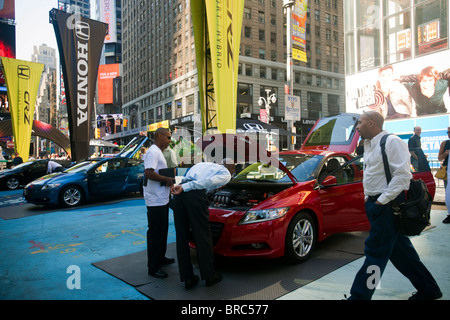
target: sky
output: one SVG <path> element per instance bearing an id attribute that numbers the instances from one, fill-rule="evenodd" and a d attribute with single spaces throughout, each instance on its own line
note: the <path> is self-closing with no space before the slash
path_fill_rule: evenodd
<path id="1" fill-rule="evenodd" d="M 44 43 L 56 50 L 57 57 L 59 58 L 55 34 L 52 26 L 49 22 L 49 11 L 53 8 L 57 8 L 58 0 L 15 0 L 16 30 L 16 58 L 22 60 L 30 61 L 34 45 L 38 46 Z"/>

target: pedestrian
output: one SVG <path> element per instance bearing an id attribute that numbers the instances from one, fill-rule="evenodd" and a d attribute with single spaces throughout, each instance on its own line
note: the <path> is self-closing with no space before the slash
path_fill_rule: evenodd
<path id="1" fill-rule="evenodd" d="M 55 172 L 59 172 L 63 171 L 63 169 L 62 165 L 53 160 L 49 160 L 48 162 L 47 169 L 47 174 L 49 174 Z"/>
<path id="2" fill-rule="evenodd" d="M 391 181 L 387 183 L 381 151 L 380 142 L 381 138 L 388 133 L 383 128 L 384 119 L 377 111 L 369 111 L 363 113 L 360 117 L 356 128 L 363 139 L 366 139 L 364 146 L 364 161 L 363 182 L 365 198 L 365 210 L 371 226 L 369 235 L 365 242 L 365 260 L 361 268 L 357 273 L 350 291 L 350 300 L 370 300 L 389 260 L 404 275 L 409 279 L 417 291 L 408 299 L 413 300 L 422 300 L 437 299 L 443 296 L 440 289 L 432 275 L 421 261 L 409 238 L 399 234 L 395 227 L 393 208 L 388 203 L 397 198 L 404 197 L 404 190 L 409 189 L 409 182 L 412 176 L 410 170 L 410 159 L 406 144 L 398 136 L 390 135 L 386 142 L 385 151 L 387 156 L 392 177 Z"/>
<path id="3" fill-rule="evenodd" d="M 15 166 L 19 165 L 19 164 L 23 163 L 23 159 L 20 156 L 18 152 L 15 152 L 15 158 L 14 156 L 12 165 Z"/>
<path id="4" fill-rule="evenodd" d="M 176 153 L 175 152 L 172 148 L 172 142 L 163 152 L 163 154 L 167 163 L 167 167 L 170 168 L 174 168 L 178 166 L 178 162 Z"/>
<path id="5" fill-rule="evenodd" d="M 411 155 L 411 163 L 416 172 L 419 170 L 419 153 L 421 150 L 421 137 L 420 139 L 421 131 L 421 127 L 417 126 L 415 127 L 414 128 L 414 134 L 408 141 L 408 148 Z"/>
<path id="6" fill-rule="evenodd" d="M 168 215 L 169 213 L 169 206 L 170 186 L 172 186 L 175 179 L 158 174 L 160 170 L 168 168 L 162 152 L 169 144 L 171 140 L 171 134 L 169 130 L 164 128 L 158 128 L 155 132 L 155 136 L 154 143 L 147 151 L 144 158 L 145 176 L 144 188 L 144 197 L 147 208 L 148 227 L 147 238 L 148 274 L 157 278 L 165 278 L 169 275 L 162 269 L 163 266 L 174 262 L 174 259 L 165 257 L 167 246 L 167 240 L 169 221 Z"/>
<path id="7" fill-rule="evenodd" d="M 441 222 L 446 223 L 450 223 L 450 188 L 447 188 L 448 181 L 448 164 L 450 148 L 450 140 L 446 140 L 441 142 L 438 158 L 439 161 L 443 161 L 442 166 L 443 166 L 447 167 L 447 178 L 444 182 L 445 192 L 445 201 L 447 208 L 448 214 L 446 218 Z M 448 127 L 447 132 L 449 139 L 450 137 L 450 127 Z"/>
<path id="8" fill-rule="evenodd" d="M 212 286 L 222 280 L 222 274 L 215 271 L 212 237 L 210 227 L 207 197 L 207 193 L 224 185 L 229 182 L 234 171 L 234 164 L 229 162 L 222 165 L 209 162 L 203 162 L 193 165 L 183 178 L 180 184 L 172 187 L 172 194 L 174 194 L 174 201 L 173 208 L 176 233 L 176 243 L 180 280 L 185 283 L 185 288 L 189 289 L 195 286 L 199 281 L 199 277 L 194 274 L 190 255 L 189 240 L 190 229 L 191 227 L 194 240 L 196 246 L 200 271 L 202 280 L 206 280 L 206 286 Z"/>

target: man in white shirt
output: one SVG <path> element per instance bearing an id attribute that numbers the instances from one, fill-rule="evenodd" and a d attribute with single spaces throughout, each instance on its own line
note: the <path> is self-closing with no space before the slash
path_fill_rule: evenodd
<path id="1" fill-rule="evenodd" d="M 52 160 L 49 160 L 48 163 L 47 170 L 47 174 L 53 173 L 54 172 L 61 172 L 63 169 L 62 165 Z"/>
<path id="2" fill-rule="evenodd" d="M 404 190 L 409 189 L 409 182 L 412 176 L 410 172 L 410 156 L 407 144 L 395 135 L 390 135 L 386 141 L 385 151 L 387 156 L 392 179 L 387 183 L 383 162 L 380 144 L 381 138 L 388 133 L 382 129 L 384 120 L 376 110 L 362 113 L 358 121 L 357 129 L 362 139 L 366 139 L 364 145 L 364 171 L 363 182 L 365 197 L 365 210 L 371 226 L 369 235 L 365 242 L 365 260 L 362 267 L 357 273 L 350 291 L 351 295 L 349 299 L 366 300 L 371 299 L 380 278 L 389 260 L 404 275 L 408 278 L 418 291 L 408 299 L 413 300 L 422 300 L 437 299 L 443 296 L 433 277 L 421 261 L 409 238 L 399 234 L 395 227 L 394 214 L 389 202 L 399 197 L 404 197 Z"/>
<path id="3" fill-rule="evenodd" d="M 206 280 L 206 286 L 211 286 L 222 280 L 222 275 L 215 271 L 214 264 L 213 247 L 210 227 L 208 206 L 206 196 L 207 193 L 228 183 L 234 170 L 234 165 L 230 159 L 229 162 L 223 165 L 207 162 L 198 163 L 191 167 L 182 180 L 180 185 L 172 187 L 172 193 L 175 195 L 173 209 L 176 234 L 177 255 L 181 282 L 185 282 L 185 288 L 189 289 L 195 286 L 199 282 L 199 277 L 193 273 L 193 267 L 190 257 L 189 240 L 189 230 L 191 226 L 194 236 L 196 245 L 201 276 L 203 280 Z"/>
<path id="4" fill-rule="evenodd" d="M 144 157 L 145 177 L 148 180 L 144 184 L 144 197 L 147 208 L 148 225 L 147 238 L 148 274 L 157 278 L 165 278 L 169 275 L 161 268 L 166 264 L 173 263 L 175 259 L 170 259 L 165 257 L 167 246 L 167 238 L 169 222 L 168 216 L 169 210 L 169 206 L 170 186 L 174 184 L 174 179 L 159 174 L 159 170 L 168 168 L 162 151 L 167 148 L 171 140 L 171 134 L 169 130 L 164 128 L 158 128 L 155 132 L 154 144 L 148 149 Z"/>

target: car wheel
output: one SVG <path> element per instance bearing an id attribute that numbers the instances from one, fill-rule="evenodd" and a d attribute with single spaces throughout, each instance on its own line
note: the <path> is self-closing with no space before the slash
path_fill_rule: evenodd
<path id="1" fill-rule="evenodd" d="M 18 188 L 20 184 L 19 180 L 15 177 L 9 177 L 6 183 L 7 188 L 11 190 L 14 190 Z"/>
<path id="2" fill-rule="evenodd" d="M 301 212 L 293 217 L 288 227 L 286 235 L 285 250 L 285 258 L 292 263 L 298 263 L 306 261 L 310 256 L 314 248 L 316 241 L 316 230 L 315 223 L 311 215 L 305 212 Z"/>
<path id="3" fill-rule="evenodd" d="M 83 194 L 80 188 L 76 186 L 70 186 L 63 189 L 60 194 L 60 201 L 62 205 L 67 206 L 75 206 L 79 204 L 83 201 Z"/>

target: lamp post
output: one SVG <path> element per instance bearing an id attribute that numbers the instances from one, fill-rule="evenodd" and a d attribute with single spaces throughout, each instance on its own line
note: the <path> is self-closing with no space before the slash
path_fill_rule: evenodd
<path id="1" fill-rule="evenodd" d="M 265 89 L 266 94 L 266 98 L 262 97 L 259 98 L 258 103 L 261 108 L 264 104 L 265 106 L 267 121 L 268 124 L 270 121 L 270 103 L 275 104 L 277 100 L 275 93 L 270 94 L 271 90 L 269 89 Z M 271 132 L 270 133 L 266 135 L 267 141 L 267 150 L 272 151 L 271 148 L 272 135 Z"/>
<path id="2" fill-rule="evenodd" d="M 270 103 L 275 104 L 277 100 L 275 93 L 270 94 L 271 90 L 269 89 L 265 89 L 266 94 L 266 98 L 262 97 L 259 98 L 258 103 L 261 108 L 264 104 L 265 106 L 267 119 L 267 123 L 269 123 L 270 119 Z"/>
<path id="3" fill-rule="evenodd" d="M 283 6 L 286 12 L 287 30 L 286 36 L 287 36 L 287 66 L 287 82 L 289 91 L 285 93 L 289 94 L 293 94 L 293 76 L 292 41 L 292 8 L 295 4 L 295 0 L 283 0 Z M 292 131 L 293 127 L 293 120 L 287 120 L 288 131 Z M 288 138 L 288 150 L 294 150 L 294 146 L 290 138 Z"/>

